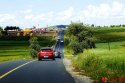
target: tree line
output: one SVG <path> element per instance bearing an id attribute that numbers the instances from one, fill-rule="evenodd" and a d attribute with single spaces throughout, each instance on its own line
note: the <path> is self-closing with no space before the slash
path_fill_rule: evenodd
<path id="1" fill-rule="evenodd" d="M 93 24 L 89 26 L 94 27 L 99 27 L 97 28 L 106 27 L 113 27 L 111 28 L 116 27 L 125 27 L 125 24 L 113 25 L 105 26 L 107 25 L 101 26 L 97 26 Z"/>
<path id="2" fill-rule="evenodd" d="M 4 28 L 0 26 L 0 31 L 6 30 L 5 31 L 11 30 L 15 30 L 19 31 L 20 29 L 20 27 L 16 26 L 7 26 Z"/>

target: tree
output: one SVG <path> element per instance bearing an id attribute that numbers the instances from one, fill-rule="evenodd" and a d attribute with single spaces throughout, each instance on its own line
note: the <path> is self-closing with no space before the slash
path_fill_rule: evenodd
<path id="1" fill-rule="evenodd" d="M 79 53 L 84 52 L 84 49 L 89 49 L 97 47 L 95 45 L 95 44 L 93 36 L 93 34 L 92 30 L 89 26 L 77 23 L 71 23 L 68 28 L 66 32 L 66 34 L 70 39 L 71 42 L 69 44 L 72 49 L 73 49 L 74 53 L 74 54 L 78 54 Z"/>
<path id="2" fill-rule="evenodd" d="M 3 29 L 0 25 L 0 31 L 3 31 Z"/>
<path id="3" fill-rule="evenodd" d="M 2 36 L 2 33 L 3 29 L 0 25 L 0 36 Z"/>
<path id="4" fill-rule="evenodd" d="M 93 25 L 92 23 L 91 27 L 95 27 L 94 23 Z"/>
<path id="5" fill-rule="evenodd" d="M 34 37 L 34 36 L 30 38 L 29 43 L 30 41 L 30 47 L 29 45 L 30 50 L 30 54 L 32 58 L 36 58 L 38 53 L 40 50 L 40 46 L 37 40 L 37 37 Z"/>
<path id="6" fill-rule="evenodd" d="M 6 31 L 11 30 L 18 30 L 19 32 L 20 28 L 16 26 L 7 26 L 3 29 Z"/>
<path id="7" fill-rule="evenodd" d="M 81 24 L 77 23 L 72 23 L 68 26 L 67 35 L 70 35 L 77 36 L 77 34 L 83 30 L 82 26 L 83 27 Z"/>

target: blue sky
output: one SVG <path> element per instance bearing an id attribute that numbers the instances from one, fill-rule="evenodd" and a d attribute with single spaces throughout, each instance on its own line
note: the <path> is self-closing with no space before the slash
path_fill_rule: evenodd
<path id="1" fill-rule="evenodd" d="M 79 21 L 80 21 L 87 24 L 103 25 L 120 24 L 125 24 L 125 0 L 0 0 L 0 26 L 2 26 L 4 27 L 8 25 L 11 26 L 20 26 L 21 28 L 25 28 L 34 26 L 34 25 L 38 27 L 48 26 L 62 24 L 68 24 L 72 21 L 76 22 Z"/>

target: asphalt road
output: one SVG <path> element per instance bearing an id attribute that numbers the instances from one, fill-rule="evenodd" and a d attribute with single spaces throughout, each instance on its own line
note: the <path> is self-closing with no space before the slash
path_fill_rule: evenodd
<path id="1" fill-rule="evenodd" d="M 0 63 L 0 83 L 75 83 L 74 79 L 71 77 L 69 73 L 65 70 L 65 65 L 64 67 L 62 59 L 55 58 L 57 59 L 55 61 L 51 60 L 38 61 L 38 60 L 33 61 L 25 60 L 16 61 L 10 62 Z M 65 43 L 60 41 L 63 41 L 63 36 L 64 32 L 62 31 L 58 33 L 58 37 L 61 36 L 61 38 L 59 41 L 58 39 L 55 45 L 55 48 L 57 48 L 63 53 L 64 44 Z M 63 56 L 63 54 L 61 55 Z"/>

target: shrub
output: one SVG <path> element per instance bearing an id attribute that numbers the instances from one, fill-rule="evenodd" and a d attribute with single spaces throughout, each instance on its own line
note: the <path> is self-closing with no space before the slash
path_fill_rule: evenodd
<path id="1" fill-rule="evenodd" d="M 30 49 L 30 54 L 32 58 L 36 58 L 38 53 L 36 50 L 32 49 Z"/>
<path id="2" fill-rule="evenodd" d="M 81 45 L 77 42 L 75 42 L 71 44 L 71 45 L 72 48 L 75 56 L 77 54 L 83 52 L 83 50 L 82 45 Z"/>
<path id="3" fill-rule="evenodd" d="M 40 49 L 40 46 L 37 40 L 37 37 L 31 37 L 30 41 L 29 39 L 30 43 L 30 47 L 29 45 L 30 50 L 30 54 L 32 58 L 36 58 L 38 53 Z"/>

